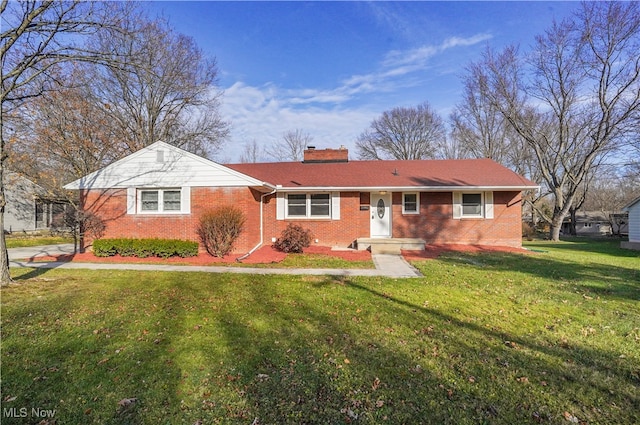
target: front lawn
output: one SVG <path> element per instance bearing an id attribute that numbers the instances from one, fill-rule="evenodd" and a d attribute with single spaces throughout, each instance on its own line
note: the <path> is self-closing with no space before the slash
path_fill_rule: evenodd
<path id="1" fill-rule="evenodd" d="M 69 236 L 54 236 L 32 235 L 6 235 L 6 240 L 7 248 L 29 247 L 45 245 L 73 243 L 73 238 Z"/>
<path id="2" fill-rule="evenodd" d="M 605 242 L 532 243 L 528 246 L 542 252 L 533 255 L 445 253 L 440 259 L 415 262 L 425 278 L 401 279 L 150 272 L 46 270 L 13 270 L 19 284 L 2 290 L 2 423 L 40 423 L 39 414 L 53 414 L 57 424 L 203 424 L 362 423 L 503 424 L 544 423 L 640 424 L 640 254 L 619 249 Z"/>

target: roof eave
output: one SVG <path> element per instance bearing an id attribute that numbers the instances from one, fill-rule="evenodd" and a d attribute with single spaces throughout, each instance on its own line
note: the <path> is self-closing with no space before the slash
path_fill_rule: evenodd
<path id="1" fill-rule="evenodd" d="M 638 197 L 636 198 L 622 208 L 623 211 L 629 211 L 633 205 L 640 202 L 640 197 Z"/>
<path id="2" fill-rule="evenodd" d="M 384 191 L 407 192 L 413 191 L 436 192 L 469 191 L 513 191 L 540 190 L 540 186 L 371 186 L 369 187 L 363 186 L 285 186 L 278 185 L 277 190 L 283 192 L 298 192 L 321 191 L 358 191 L 367 192 Z"/>

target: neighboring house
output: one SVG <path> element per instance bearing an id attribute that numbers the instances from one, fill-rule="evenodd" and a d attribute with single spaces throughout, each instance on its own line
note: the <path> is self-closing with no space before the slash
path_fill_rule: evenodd
<path id="1" fill-rule="evenodd" d="M 31 232 L 64 227 L 64 216 L 68 203 L 60 200 L 52 199 L 44 188 L 17 173 L 5 170 L 3 174 L 3 180 L 6 202 L 4 221 L 4 230 L 9 233 L 18 232 Z"/>
<path id="2" fill-rule="evenodd" d="M 622 248 L 637 250 L 640 250 L 640 197 L 638 197 L 623 208 L 623 210 L 628 212 L 628 232 L 629 240 L 621 243 Z"/>
<path id="3" fill-rule="evenodd" d="M 243 210 L 248 220 L 235 248 L 237 253 L 245 253 L 264 244 L 271 244 L 291 222 L 299 224 L 311 231 L 317 245 L 366 248 L 375 239 L 416 238 L 421 243 L 440 243 L 521 246 L 521 191 L 539 188 L 534 183 L 489 159 L 465 160 L 379 161 L 349 161 L 347 149 L 306 150 L 304 162 L 221 165 L 162 142 L 156 143 L 69 184 L 64 188 L 80 190 L 85 208 L 99 216 L 106 226 L 103 237 L 155 237 L 197 240 L 196 228 L 203 212 L 224 205 L 235 205 Z"/>
<path id="4" fill-rule="evenodd" d="M 616 227 L 612 229 L 613 214 L 607 212 L 595 211 L 577 211 L 575 218 L 575 227 L 577 236 L 602 236 L 615 234 L 620 234 L 621 230 L 619 221 L 614 224 Z M 563 223 L 562 228 L 563 234 L 567 235 L 571 234 L 571 217 L 566 217 Z"/>

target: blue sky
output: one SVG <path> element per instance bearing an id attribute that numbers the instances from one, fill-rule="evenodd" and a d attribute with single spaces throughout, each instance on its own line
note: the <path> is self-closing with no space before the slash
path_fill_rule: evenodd
<path id="1" fill-rule="evenodd" d="M 206 54 L 216 58 L 220 74 L 219 83 L 223 90 L 222 115 L 232 123 L 231 136 L 224 149 L 215 159 L 221 162 L 237 162 L 244 145 L 254 140 L 265 147 L 281 140 L 284 132 L 299 129 L 310 134 L 317 148 L 347 146 L 355 159 L 355 139 L 384 111 L 399 106 L 414 106 L 426 101 L 445 118 L 460 99 L 461 91 L 460 77 L 469 61 L 477 60 L 485 46 L 500 48 L 509 44 L 518 44 L 524 49 L 533 44 L 535 35 L 543 32 L 555 20 L 562 20 L 580 6 L 577 2 L 248 2 L 151 2 L 152 11 L 164 15 L 177 31 L 193 37 Z"/>

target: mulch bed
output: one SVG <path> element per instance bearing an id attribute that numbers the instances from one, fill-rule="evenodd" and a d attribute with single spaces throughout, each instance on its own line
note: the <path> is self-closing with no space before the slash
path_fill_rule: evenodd
<path id="1" fill-rule="evenodd" d="M 247 264 L 263 264 L 280 263 L 289 255 L 296 254 L 287 254 L 277 250 L 272 246 L 264 246 L 255 251 L 248 257 L 240 261 L 237 259 L 242 256 L 237 254 L 226 256 L 222 258 L 214 257 L 205 252 L 201 253 L 197 256 L 187 258 L 173 257 L 165 259 L 154 257 L 143 258 L 133 257 L 123 257 L 118 255 L 110 257 L 96 257 L 92 252 L 80 253 L 71 255 L 49 256 L 40 256 L 27 259 L 28 262 L 43 261 L 114 263 L 176 264 L 183 265 L 197 265 L 201 266 L 230 264 L 240 262 Z M 442 253 L 451 251 L 476 253 L 483 252 L 531 253 L 531 251 L 521 248 L 503 247 L 476 245 L 464 245 L 443 244 L 439 245 L 427 245 L 424 251 L 402 251 L 403 257 L 408 261 L 415 261 L 438 258 Z M 338 250 L 333 250 L 329 247 L 312 246 L 303 250 L 307 254 L 314 254 L 331 256 L 341 258 L 348 261 L 366 261 L 371 259 L 370 251 Z"/>

